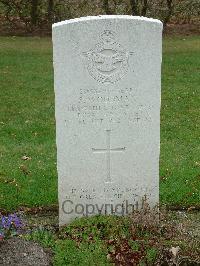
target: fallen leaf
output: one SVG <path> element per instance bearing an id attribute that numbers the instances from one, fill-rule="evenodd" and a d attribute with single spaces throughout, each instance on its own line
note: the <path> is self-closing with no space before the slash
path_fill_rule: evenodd
<path id="1" fill-rule="evenodd" d="M 20 158 L 23 160 L 31 160 L 31 157 L 29 157 L 25 155 Z"/>
<path id="2" fill-rule="evenodd" d="M 107 257 L 108 260 L 112 259 L 111 258 L 111 254 L 108 254 Z"/>
<path id="3" fill-rule="evenodd" d="M 29 169 L 24 165 L 20 165 L 19 169 L 26 175 L 27 175 L 31 172 L 27 170 Z"/>
<path id="4" fill-rule="evenodd" d="M 187 211 L 188 212 L 193 211 L 191 210 L 195 210 L 195 208 L 196 207 L 192 206 L 188 208 Z"/>
<path id="5" fill-rule="evenodd" d="M 180 247 L 178 246 L 176 247 L 172 247 L 170 250 L 170 252 L 174 255 L 172 256 L 177 257 L 179 250 L 180 252 Z"/>

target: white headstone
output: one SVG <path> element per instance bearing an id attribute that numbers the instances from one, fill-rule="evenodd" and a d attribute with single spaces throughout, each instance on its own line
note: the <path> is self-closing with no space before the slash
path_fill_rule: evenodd
<path id="1" fill-rule="evenodd" d="M 125 214 L 142 206 L 142 201 L 145 196 L 152 207 L 159 202 L 159 158 L 160 136 L 160 111 L 161 79 L 162 23 L 158 20 L 141 17 L 123 16 L 100 16 L 75 19 L 53 24 L 54 77 L 55 81 L 57 154 L 57 163 L 59 183 L 59 191 L 60 225 L 66 224 L 75 218 L 84 215 L 112 213 L 119 214 Z"/>

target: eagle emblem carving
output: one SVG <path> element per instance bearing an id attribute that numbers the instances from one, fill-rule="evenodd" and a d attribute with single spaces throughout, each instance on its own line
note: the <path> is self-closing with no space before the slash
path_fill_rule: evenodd
<path id="1" fill-rule="evenodd" d="M 116 42 L 115 33 L 109 30 L 105 30 L 100 37 L 100 42 L 96 44 L 95 48 L 84 53 L 85 58 L 87 63 L 87 69 L 89 73 L 93 78 L 99 82 L 104 83 L 114 83 L 121 79 L 128 71 L 128 60 L 129 54 L 120 44 Z"/>

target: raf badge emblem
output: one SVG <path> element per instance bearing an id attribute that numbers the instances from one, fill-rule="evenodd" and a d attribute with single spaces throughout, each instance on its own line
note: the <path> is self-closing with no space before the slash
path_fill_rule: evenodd
<path id="1" fill-rule="evenodd" d="M 116 42 L 115 33 L 109 30 L 105 30 L 100 37 L 100 42 L 95 45 L 95 48 L 87 52 L 83 53 L 87 61 L 87 68 L 89 73 L 93 78 L 99 82 L 104 83 L 114 83 L 121 79 L 127 73 L 128 69 L 128 60 L 129 54 L 120 44 Z"/>

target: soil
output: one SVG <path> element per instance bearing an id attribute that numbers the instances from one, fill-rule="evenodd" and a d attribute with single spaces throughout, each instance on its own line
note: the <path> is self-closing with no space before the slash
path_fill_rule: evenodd
<path id="1" fill-rule="evenodd" d="M 196 35 L 200 35 L 200 25 L 198 24 L 168 24 L 164 32 L 165 35 L 176 36 L 185 36 Z"/>
<path id="2" fill-rule="evenodd" d="M 21 238 L 14 237 L 7 240 L 4 240 L 0 242 L 0 265 L 7 266 L 5 265 L 18 266 L 34 266 L 32 265 L 42 266 L 51 265 L 51 256 L 50 251 L 46 250 L 39 245 L 39 244 L 29 241 L 27 241 Z"/>

